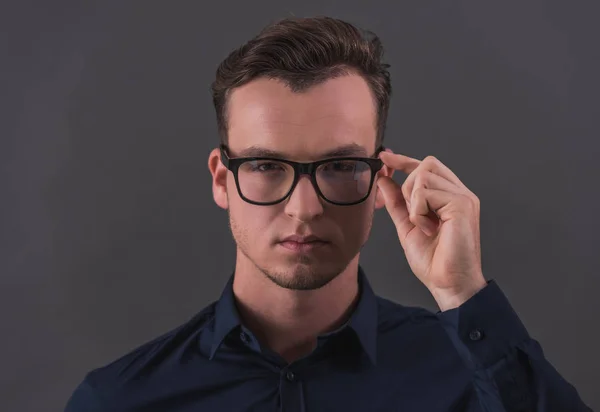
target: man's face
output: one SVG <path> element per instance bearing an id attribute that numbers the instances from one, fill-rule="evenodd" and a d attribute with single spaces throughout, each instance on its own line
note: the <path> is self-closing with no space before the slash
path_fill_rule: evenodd
<path id="1" fill-rule="evenodd" d="M 229 211 L 230 227 L 238 249 L 237 258 L 247 260 L 279 286 L 290 289 L 304 290 L 320 288 L 328 283 L 346 268 L 352 259 L 356 257 L 369 236 L 374 210 L 385 205 L 374 184 L 370 195 L 364 202 L 350 206 L 334 205 L 319 197 L 307 175 L 302 176 L 290 196 L 278 204 L 266 206 L 255 205 L 245 202 L 238 193 L 233 173 L 225 168 L 219 160 L 219 151 L 214 149 L 209 160 L 209 167 L 213 175 L 213 193 L 216 203 Z M 376 111 L 370 88 L 361 76 L 350 75 L 329 80 L 302 93 L 294 93 L 279 80 L 257 79 L 233 91 L 228 102 L 228 149 L 230 158 L 247 156 L 249 148 L 261 148 L 280 153 L 284 159 L 302 162 L 316 161 L 324 158 L 323 154 L 342 147 L 355 146 L 355 152 L 347 156 L 372 157 L 376 149 Z M 307 248 L 295 249 L 282 241 L 290 235 L 316 236 L 324 241 Z M 386 166 L 378 174 L 392 175 Z"/>

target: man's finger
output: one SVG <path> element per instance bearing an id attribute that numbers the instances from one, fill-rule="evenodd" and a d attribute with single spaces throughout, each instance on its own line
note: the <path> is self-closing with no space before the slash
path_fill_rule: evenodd
<path id="1" fill-rule="evenodd" d="M 390 151 L 384 151 L 379 154 L 381 159 L 385 165 L 396 170 L 399 170 L 409 174 L 417 168 L 421 162 L 420 160 L 416 159 L 400 154 L 396 154 Z"/>
<path id="2" fill-rule="evenodd" d="M 403 194 L 408 200 L 410 204 L 414 191 L 420 188 L 436 189 L 452 193 L 464 193 L 465 191 L 462 187 L 457 185 L 444 177 L 431 171 L 426 170 L 420 171 L 418 170 L 411 174 L 404 182 L 402 186 Z M 426 166 L 424 162 L 420 167 Z"/>

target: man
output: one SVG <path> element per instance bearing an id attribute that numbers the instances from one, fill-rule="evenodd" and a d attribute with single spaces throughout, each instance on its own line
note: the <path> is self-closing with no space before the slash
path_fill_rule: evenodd
<path id="1" fill-rule="evenodd" d="M 544 357 L 541 347 L 531 338 L 494 280 L 486 281 L 481 266 L 479 231 L 479 200 L 448 167 L 431 155 L 422 161 L 394 153 L 382 145 L 391 89 L 387 66 L 381 63 L 382 47 L 376 36 L 368 38 L 348 23 L 330 18 L 288 19 L 272 25 L 228 57 L 219 68 L 212 89 L 222 144 L 209 155 L 208 165 L 213 179 L 213 198 L 218 206 L 228 211 L 231 231 L 237 245 L 236 267 L 221 297 L 184 325 L 144 345 L 112 363 L 89 373 L 70 399 L 66 411 L 572 411 L 589 411 L 577 394 Z M 441 310 L 435 314 L 421 308 L 403 306 L 375 296 L 359 263 L 359 252 L 369 236 L 374 210 L 385 206 L 391 217 L 410 267 L 435 298 Z M 390 178 L 396 169 L 409 175 L 401 187 Z"/>

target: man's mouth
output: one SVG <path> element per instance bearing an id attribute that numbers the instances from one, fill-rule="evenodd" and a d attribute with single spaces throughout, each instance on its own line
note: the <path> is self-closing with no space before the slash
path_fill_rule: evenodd
<path id="1" fill-rule="evenodd" d="M 329 243 L 324 241 L 319 240 L 315 240 L 306 242 L 301 242 L 289 240 L 281 241 L 280 245 L 289 250 L 296 252 L 307 252 L 312 251 L 318 248 L 321 248 Z"/>
<path id="2" fill-rule="evenodd" d="M 311 251 L 324 246 L 329 243 L 314 235 L 292 235 L 283 239 L 280 243 L 280 245 L 289 250 L 296 252 L 306 252 Z"/>

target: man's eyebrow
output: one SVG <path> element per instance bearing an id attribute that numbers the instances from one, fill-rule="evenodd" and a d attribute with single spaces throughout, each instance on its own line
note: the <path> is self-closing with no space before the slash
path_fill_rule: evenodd
<path id="1" fill-rule="evenodd" d="M 361 146 L 355 143 L 349 143 L 335 148 L 321 153 L 316 157 L 321 158 L 339 157 L 367 156 L 366 150 Z M 280 158 L 289 158 L 286 154 L 278 151 L 258 146 L 250 146 L 240 151 L 237 157 L 257 157 Z"/>
<path id="2" fill-rule="evenodd" d="M 251 146 L 239 151 L 237 157 L 263 157 L 284 158 L 285 156 L 283 153 L 273 150 L 258 146 Z"/>
<path id="3" fill-rule="evenodd" d="M 348 157 L 357 156 L 367 156 L 366 150 L 361 146 L 355 143 L 343 145 L 338 147 L 321 154 L 321 157 L 325 158 L 332 157 L 339 157 L 350 156 Z"/>

